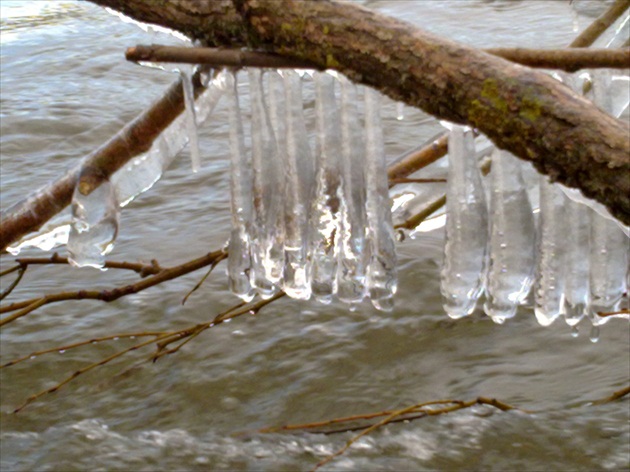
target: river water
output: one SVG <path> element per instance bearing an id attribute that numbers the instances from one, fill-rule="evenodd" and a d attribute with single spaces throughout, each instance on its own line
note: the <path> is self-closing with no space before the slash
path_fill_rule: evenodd
<path id="1" fill-rule="evenodd" d="M 203 333 L 176 354 L 154 364 L 143 363 L 118 376 L 149 352 L 132 353 L 81 378 L 14 415 L 10 412 L 30 394 L 49 387 L 81 367 L 128 347 L 138 340 L 114 340 L 36 358 L 0 371 L 1 471 L 139 470 L 306 470 L 350 439 L 350 433 L 328 436 L 302 433 L 234 435 L 270 425 L 307 422 L 403 407 L 417 402 L 448 398 L 494 397 L 535 412 L 498 412 L 484 407 L 387 427 L 359 442 L 324 470 L 627 470 L 630 464 L 630 430 L 628 400 L 597 406 L 588 403 L 627 385 L 630 368 L 629 323 L 614 319 L 604 326 L 598 343 L 590 342 L 586 322 L 577 338 L 561 320 L 546 329 L 537 325 L 532 309 L 523 309 L 516 318 L 499 327 L 480 314 L 458 321 L 449 321 L 440 306 L 438 277 L 443 233 L 439 229 L 399 243 L 400 285 L 394 313 L 380 313 L 365 305 L 352 313 L 344 306 L 279 299 L 256 316 L 241 317 Z M 58 175 L 108 138 L 161 94 L 174 76 L 125 62 L 124 48 L 140 43 L 181 43 L 174 37 L 146 32 L 90 4 L 70 2 L 15 2 L 1 1 L 1 208 Z M 201 172 L 192 175 L 186 150 L 160 182 L 124 209 L 120 236 L 111 260 L 157 260 L 166 267 L 220 248 L 228 237 L 228 121 L 225 103 L 219 105 L 200 133 L 204 161 Z M 175 329 L 206 321 L 238 300 L 226 290 L 225 267 L 221 266 L 182 307 L 181 299 L 203 275 L 201 271 L 107 305 L 96 302 L 67 302 L 46 307 L 2 329 L 1 362 L 39 350 L 119 332 Z M 475 46 L 563 47 L 605 7 L 600 2 L 568 1 L 421 0 L 415 1 L 364 1 L 365 5 Z M 31 268 L 10 299 L 80 288 L 107 288 L 137 280 L 135 274 L 44 266 Z M 426 117 L 409 108 L 403 121 L 398 121 L 394 104 L 384 107 L 386 146 L 390 157 L 419 144 L 440 129 L 438 124 L 420 125 Z M 2 268 L 10 267 L 11 257 L 2 256 Z"/>

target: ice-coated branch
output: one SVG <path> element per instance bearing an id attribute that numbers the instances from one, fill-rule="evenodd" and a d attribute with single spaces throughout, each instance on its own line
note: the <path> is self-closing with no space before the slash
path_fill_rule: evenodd
<path id="1" fill-rule="evenodd" d="M 166 93 L 109 140 L 62 176 L 3 211 L 0 217 L 0 250 L 5 250 L 7 246 L 29 233 L 37 230 L 47 221 L 68 205 L 81 175 L 81 191 L 86 195 L 96 188 L 96 184 L 112 175 L 134 157 L 148 151 L 161 132 L 169 126 L 184 110 L 184 100 L 181 79 L 173 83 L 168 89 Z M 196 95 L 204 89 L 197 78 L 193 83 Z"/>

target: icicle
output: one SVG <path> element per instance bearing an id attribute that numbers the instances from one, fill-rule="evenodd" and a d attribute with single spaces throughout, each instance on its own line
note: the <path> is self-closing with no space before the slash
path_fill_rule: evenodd
<path id="1" fill-rule="evenodd" d="M 187 124 L 190 147 L 192 170 L 194 172 L 198 172 L 200 168 L 201 162 L 198 135 L 198 123 L 195 110 L 194 88 L 192 82 L 192 74 L 189 72 L 180 71 L 180 73 L 182 80 L 185 104 L 185 109 Z"/>
<path id="2" fill-rule="evenodd" d="M 564 218 L 565 214 L 564 207 L 565 199 L 564 195 L 557 185 L 548 182 L 547 177 L 540 175 L 540 214 L 535 291 L 535 315 L 540 325 L 549 326 L 560 315 L 564 302 L 564 264 L 562 247 L 564 247 L 566 227 Z"/>
<path id="3" fill-rule="evenodd" d="M 285 259 L 283 289 L 290 297 L 298 299 L 309 299 L 311 295 L 310 269 L 307 256 L 308 248 L 307 232 L 309 223 L 308 212 L 308 204 L 310 197 L 310 177 L 300 172 L 300 167 L 303 161 L 310 162 L 312 158 L 310 149 L 308 144 L 302 104 L 301 77 L 294 71 L 283 71 L 285 88 L 286 118 L 285 124 L 286 134 L 286 150 L 283 155 L 285 172 L 284 217 L 285 239 L 284 243 Z"/>
<path id="4" fill-rule="evenodd" d="M 152 187 L 161 177 L 163 173 L 171 164 L 178 154 L 188 142 L 187 124 L 188 118 L 183 112 L 163 132 L 154 142 L 148 152 L 133 159 L 111 177 L 111 181 L 115 188 L 118 201 L 124 206 L 131 202 L 134 198 Z M 220 86 L 229 72 L 222 71 L 197 98 L 195 106 L 197 122 L 200 125 L 207 120 L 216 105 L 223 94 L 224 87 Z"/>
<path id="5" fill-rule="evenodd" d="M 589 262 L 586 256 L 589 252 L 590 218 L 591 209 L 584 205 L 567 199 L 565 208 L 566 218 L 565 223 L 567 228 L 564 232 L 565 256 L 564 264 L 565 290 L 565 298 L 563 311 L 566 323 L 570 326 L 576 326 L 586 313 L 589 294 Z"/>
<path id="6" fill-rule="evenodd" d="M 397 261 L 395 247 L 395 237 L 392 222 L 385 156 L 380 113 L 380 97 L 377 91 L 370 88 L 365 88 L 365 159 L 367 239 L 370 247 L 370 259 L 367 271 L 367 285 L 372 304 L 379 310 L 389 311 L 393 309 L 393 297 L 397 289 Z"/>
<path id="7" fill-rule="evenodd" d="M 73 218 L 68 241 L 69 262 L 73 265 L 79 267 L 88 266 L 98 268 L 103 268 L 105 261 L 105 256 L 112 250 L 118 231 L 119 216 L 120 210 L 115 194 L 114 189 L 109 180 L 95 173 L 90 174 L 90 169 L 86 169 L 75 189 L 72 201 L 72 214 Z"/>
<path id="8" fill-rule="evenodd" d="M 447 182 L 446 219 L 446 230 L 444 250 L 444 262 L 441 274 L 441 289 L 444 309 L 451 318 L 459 318 L 471 314 L 483 289 L 488 237 L 488 214 L 485 194 L 482 184 L 481 175 L 475 156 L 475 149 L 472 131 L 454 124 L 449 136 L 449 169 Z"/>
<path id="9" fill-rule="evenodd" d="M 628 268 L 628 251 L 629 240 L 616 223 L 591 212 L 591 227 L 590 274 L 589 278 L 590 286 L 590 312 L 592 324 L 604 324 L 609 318 L 597 316 L 597 312 L 610 312 L 617 311 L 626 288 L 626 275 Z"/>
<path id="10" fill-rule="evenodd" d="M 327 73 L 315 72 L 314 77 L 316 88 L 316 123 L 317 127 L 316 194 L 312 204 L 310 231 L 309 235 L 311 264 L 311 290 L 316 299 L 323 303 L 330 303 L 335 287 L 335 277 L 337 264 L 335 240 L 339 224 L 338 218 L 339 208 L 339 158 L 341 147 L 341 133 L 334 92 L 334 78 Z"/>
<path id="11" fill-rule="evenodd" d="M 486 291 L 487 297 L 483 310 L 497 323 L 503 323 L 506 319 L 514 316 L 518 305 L 524 302 L 532 286 L 535 259 L 534 244 L 536 234 L 532 208 L 527 194 L 527 190 L 521 174 L 521 162 L 508 152 L 495 149 L 492 156 L 492 171 L 491 175 L 492 189 L 490 204 L 490 225 L 489 262 Z"/>
<path id="12" fill-rule="evenodd" d="M 368 257 L 365 238 L 365 204 L 366 200 L 363 155 L 361 151 L 362 140 L 357 108 L 357 93 L 355 85 L 347 79 L 341 78 L 341 112 L 342 154 L 341 173 L 342 177 L 340 207 L 340 221 L 338 239 L 338 243 L 337 294 L 338 298 L 346 303 L 355 304 L 361 302 L 366 294 L 366 273 Z"/>
<path id="13" fill-rule="evenodd" d="M 404 116 L 405 108 L 404 110 L 405 104 L 402 102 L 397 102 L 396 105 L 396 118 L 399 122 L 400 121 L 404 120 L 405 114 Z"/>
<path id="14" fill-rule="evenodd" d="M 591 214 L 590 287 L 590 316 L 593 324 L 604 324 L 608 319 L 597 316 L 597 312 L 609 312 L 617 310 L 622 296 L 626 289 L 626 272 L 628 268 L 628 260 L 629 240 L 624 231 L 628 228 L 622 228 L 618 221 L 603 218 L 598 214 Z M 593 71 L 593 98 L 595 103 L 606 112 L 613 114 L 617 112 L 615 108 L 616 102 L 611 92 L 611 75 L 609 71 L 603 70 Z"/>
<path id="15" fill-rule="evenodd" d="M 274 136 L 263 95 L 262 75 L 260 70 L 252 68 L 248 70 L 252 111 L 252 121 L 251 125 L 252 145 L 254 221 L 251 244 L 252 267 L 251 282 L 263 298 L 269 298 L 276 292 L 283 273 L 284 260 L 283 239 L 283 177 Z"/>
<path id="16" fill-rule="evenodd" d="M 230 290 L 245 301 L 251 301 L 254 295 L 254 291 L 250 283 L 249 274 L 251 269 L 250 248 L 250 239 L 252 220 L 252 180 L 250 170 L 250 163 L 245 150 L 244 133 L 239 104 L 237 78 L 235 72 L 227 76 L 226 90 L 229 101 L 229 119 L 230 127 L 229 131 L 231 159 L 230 164 L 231 216 L 232 224 L 228 255 L 228 281 Z"/>

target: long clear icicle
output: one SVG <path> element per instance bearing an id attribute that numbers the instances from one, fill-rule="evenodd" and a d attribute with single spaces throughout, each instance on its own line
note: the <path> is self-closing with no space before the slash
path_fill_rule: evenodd
<path id="1" fill-rule="evenodd" d="M 488 238 L 488 213 L 485 193 L 478 164 L 475 158 L 474 138 L 471 130 L 454 124 L 449 135 L 449 168 L 448 172 L 446 209 L 447 215 L 445 227 L 444 263 L 441 273 L 441 291 L 444 309 L 450 317 L 456 319 L 471 314 L 474 310 L 478 299 L 483 290 Z"/>
<path id="2" fill-rule="evenodd" d="M 253 298 L 254 292 L 250 282 L 249 275 L 251 269 L 250 246 L 250 239 L 252 220 L 252 179 L 249 160 L 245 150 L 244 132 L 239 103 L 237 78 L 235 73 L 231 73 L 225 77 L 227 78 L 225 86 L 228 99 L 230 129 L 229 133 L 230 147 L 230 157 L 231 222 L 232 226 L 229 244 L 228 261 L 228 281 L 230 290 L 235 294 L 247 302 Z"/>
<path id="3" fill-rule="evenodd" d="M 597 316 L 597 313 L 617 311 L 622 297 L 626 289 L 626 273 L 628 269 L 628 249 L 629 239 L 614 221 L 605 218 L 595 212 L 591 212 L 591 229 L 590 274 L 589 278 L 590 286 L 590 313 L 592 324 L 597 325 L 605 323 L 609 318 Z"/>
<path id="4" fill-rule="evenodd" d="M 591 214 L 591 231 L 590 274 L 589 278 L 590 286 L 590 314 L 593 325 L 603 324 L 608 318 L 598 316 L 597 313 L 616 311 L 622 296 L 626 289 L 626 273 L 628 269 L 628 255 L 630 239 L 626 236 L 617 222 L 604 218 L 597 214 Z M 603 70 L 593 72 L 593 100 L 600 108 L 609 113 L 614 113 L 614 102 L 611 93 L 611 75 L 609 71 Z"/>
<path id="5" fill-rule="evenodd" d="M 366 296 L 366 273 L 369 254 L 366 249 L 365 226 L 365 207 L 366 199 L 363 154 L 361 150 L 361 128 L 358 117 L 356 87 L 349 79 L 341 78 L 341 122 L 342 144 L 342 167 L 341 171 L 342 179 L 340 205 L 340 220 L 338 240 L 337 244 L 339 248 L 337 273 L 337 295 L 340 300 L 347 303 L 359 303 Z"/>
<path id="6" fill-rule="evenodd" d="M 393 298 L 397 288 L 397 260 L 395 248 L 395 237 L 392 222 L 390 201 L 382 130 L 380 96 L 378 92 L 370 88 L 365 88 L 365 160 L 367 239 L 370 245 L 370 259 L 367 270 L 367 286 L 372 304 L 379 310 L 389 311 L 393 309 Z"/>
<path id="7" fill-rule="evenodd" d="M 534 250 L 536 233 L 532 208 L 527 193 L 527 188 L 521 175 L 521 162 L 508 152 L 495 149 L 492 156 L 490 216 L 489 262 L 486 289 L 486 301 L 484 307 L 484 312 L 499 324 L 515 315 L 518 305 L 524 302 L 531 288 L 533 281 L 535 258 Z"/>
<path id="8" fill-rule="evenodd" d="M 118 232 L 120 208 L 112 185 L 108 179 L 97 176 L 91 176 L 99 182 L 93 182 L 97 187 L 87 195 L 82 191 L 81 184 L 76 185 L 72 200 L 72 222 L 67 247 L 69 254 L 68 260 L 73 266 L 103 268 L 105 261 L 105 256 L 113 249 L 113 245 Z"/>
<path id="9" fill-rule="evenodd" d="M 566 228 L 565 223 L 565 202 L 566 198 L 558 186 L 549 182 L 546 176 L 540 175 L 540 214 L 537 255 L 535 291 L 535 315 L 539 323 L 544 326 L 552 324 L 562 311 L 564 302 L 564 249 Z"/>
<path id="10" fill-rule="evenodd" d="M 329 304 L 334 293 L 336 269 L 337 265 L 335 238 L 338 230 L 339 196 L 339 158 L 341 146 L 341 134 L 334 92 L 334 85 L 335 79 L 327 73 L 317 72 L 314 75 L 316 90 L 316 124 L 317 128 L 316 177 L 316 194 L 312 205 L 310 231 L 308 238 L 310 243 L 311 285 L 312 294 L 318 301 Z"/>
<path id="11" fill-rule="evenodd" d="M 563 312 L 566 323 L 570 326 L 576 326 L 587 312 L 589 293 L 589 261 L 587 256 L 590 251 L 589 247 L 590 227 L 590 215 L 591 211 L 586 205 L 567 199 L 565 209 L 566 218 L 565 243 L 564 273 L 565 285 L 564 291 L 565 295 Z"/>
<path id="12" fill-rule="evenodd" d="M 248 70 L 252 111 L 251 133 L 252 142 L 253 190 L 254 212 L 251 246 L 252 265 L 251 278 L 252 284 L 263 298 L 268 298 L 275 294 L 283 274 L 284 258 L 283 233 L 283 189 L 284 181 L 273 130 L 271 126 L 263 93 L 262 74 L 260 70 L 252 68 Z"/>
<path id="13" fill-rule="evenodd" d="M 193 172 L 198 172 L 201 165 L 201 161 L 198 134 L 198 123 L 195 108 L 194 89 L 192 81 L 192 74 L 188 71 L 180 71 L 183 87 L 187 128 L 189 139 L 191 159 L 192 169 Z"/>
<path id="14" fill-rule="evenodd" d="M 283 154 L 285 185 L 284 194 L 284 218 L 285 238 L 284 242 L 285 260 L 283 289 L 290 297 L 298 299 L 309 299 L 311 295 L 310 268 L 308 262 L 308 241 L 307 237 L 309 221 L 310 176 L 300 172 L 301 164 L 306 160 L 309 164 L 312 157 L 308 143 L 302 101 L 301 77 L 294 71 L 288 70 L 283 72 L 285 88 L 286 119 L 285 123 L 286 135 L 286 150 Z"/>

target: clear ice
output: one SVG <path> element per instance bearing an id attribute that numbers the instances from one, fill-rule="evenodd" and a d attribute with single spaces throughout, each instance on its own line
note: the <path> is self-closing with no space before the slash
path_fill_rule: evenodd
<path id="1" fill-rule="evenodd" d="M 316 192 L 312 204 L 309 229 L 311 290 L 314 297 L 322 303 L 330 303 L 334 293 L 337 264 L 336 239 L 339 227 L 338 219 L 340 202 L 339 198 L 340 184 L 339 162 L 341 153 L 341 133 L 334 89 L 335 78 L 326 72 L 315 72 L 316 101 L 315 105 L 317 134 L 316 163 Z"/>
<path id="2" fill-rule="evenodd" d="M 308 241 L 307 237 L 309 220 L 310 182 L 311 176 L 299 171 L 305 164 L 311 165 L 311 151 L 306 138 L 307 134 L 304 118 L 301 79 L 297 72 L 291 70 L 283 71 L 283 77 L 285 88 L 285 113 L 286 149 L 282 154 L 284 166 L 285 187 L 284 192 L 284 222 L 285 238 L 284 243 L 285 259 L 283 289 L 291 298 L 302 299 L 309 299 L 311 295 L 310 267 L 308 263 Z"/>
<path id="3" fill-rule="evenodd" d="M 474 310 L 478 299 L 484 288 L 484 278 L 488 241 L 488 210 L 478 162 L 475 158 L 475 149 L 474 138 L 471 130 L 454 124 L 449 134 L 448 146 L 449 150 L 448 158 L 449 164 L 447 187 L 444 261 L 441 273 L 441 291 L 444 309 L 451 318 L 457 319 L 471 314 Z"/>
<path id="4" fill-rule="evenodd" d="M 198 123 L 195 108 L 194 87 L 192 81 L 192 73 L 187 71 L 180 71 L 182 82 L 185 105 L 185 109 L 187 128 L 189 138 L 192 170 L 194 172 L 198 172 L 201 165 L 201 161 L 198 134 Z"/>
<path id="5" fill-rule="evenodd" d="M 113 245 L 117 235 L 118 229 L 120 209 L 113 186 L 108 179 L 94 176 L 91 183 L 96 187 L 88 194 L 84 194 L 80 181 L 76 185 L 72 200 L 72 222 L 67 247 L 69 255 L 68 259 L 73 266 L 103 268 L 105 261 L 105 256 L 113 249 Z"/>
<path id="6" fill-rule="evenodd" d="M 618 310 L 623 295 L 626 290 L 626 276 L 628 269 L 628 263 L 629 239 L 616 223 L 591 211 L 590 268 L 589 284 L 590 288 L 590 313 L 592 324 L 602 324 L 609 319 L 597 316 L 598 312 L 612 312 Z"/>
<path id="7" fill-rule="evenodd" d="M 539 323 L 543 326 L 548 326 L 553 323 L 563 310 L 564 300 L 564 259 L 566 235 L 565 212 L 565 202 L 566 198 L 558 185 L 550 183 L 545 175 L 540 175 L 540 213 L 535 284 L 534 289 L 535 315 Z"/>
<path id="8" fill-rule="evenodd" d="M 603 324 L 609 318 L 599 317 L 596 313 L 617 311 L 623 294 L 626 290 L 626 276 L 628 269 L 628 255 L 630 240 L 617 222 L 603 217 L 593 212 L 591 216 L 590 261 L 590 274 L 589 278 L 590 292 L 590 301 L 589 314 L 593 324 Z M 615 108 L 618 100 L 614 100 L 611 90 L 611 72 L 606 70 L 595 70 L 593 74 L 593 100 L 603 110 L 614 115 L 620 111 Z"/>
<path id="9" fill-rule="evenodd" d="M 230 290 L 246 302 L 251 301 L 255 293 L 251 285 L 249 275 L 251 269 L 250 246 L 250 237 L 252 221 L 252 187 L 251 164 L 246 153 L 243 124 L 239 104 L 237 77 L 235 73 L 229 73 L 225 84 L 229 110 L 230 167 L 231 215 L 231 231 L 228 255 L 228 282 Z"/>
<path id="10" fill-rule="evenodd" d="M 532 208 L 527 193 L 527 188 L 521 175 L 521 162 L 508 152 L 495 149 L 492 155 L 490 210 L 489 259 L 486 287 L 486 301 L 484 307 L 484 312 L 499 324 L 515 315 L 518 305 L 525 301 L 533 283 L 535 259 L 535 245 L 536 231 Z"/>
<path id="11" fill-rule="evenodd" d="M 366 199 L 361 127 L 358 118 L 356 86 L 350 81 L 342 77 L 340 81 L 341 87 L 341 108 L 340 113 L 342 141 L 341 186 L 339 233 L 337 240 L 338 250 L 338 263 L 336 281 L 338 298 L 345 303 L 355 304 L 361 302 L 366 294 L 366 273 L 368 258 L 368 254 L 366 250 L 365 225 L 365 207 Z"/>
<path id="12" fill-rule="evenodd" d="M 263 80 L 261 71 L 251 67 L 248 71 L 252 112 L 251 129 L 252 145 L 253 191 L 254 212 L 251 245 L 252 269 L 250 276 L 251 283 L 263 298 L 269 298 L 277 292 L 279 283 L 283 275 L 284 260 L 283 227 L 283 193 L 284 179 L 275 139 L 264 97 Z"/>
<path id="13" fill-rule="evenodd" d="M 384 147 L 382 125 L 380 113 L 381 109 L 380 96 L 377 91 L 366 87 L 364 92 L 365 106 L 365 171 L 367 238 L 369 246 L 370 259 L 367 269 L 367 286 L 372 304 L 379 310 L 388 311 L 393 310 L 393 298 L 397 288 L 397 260 L 395 246 L 395 236 L 393 228 Z"/>
<path id="14" fill-rule="evenodd" d="M 565 286 L 564 291 L 565 295 L 563 313 L 567 324 L 571 326 L 577 325 L 587 312 L 589 296 L 589 260 L 585 255 L 589 254 L 590 248 L 589 244 L 590 230 L 590 215 L 592 211 L 586 205 L 567 199 L 565 208 L 566 218 L 565 244 L 566 250 L 564 262 L 565 280 Z"/>
<path id="15" fill-rule="evenodd" d="M 136 197 L 152 187 L 161 177 L 163 173 L 171 164 L 176 157 L 189 141 L 188 134 L 188 118 L 184 112 L 168 126 L 154 142 L 148 152 L 134 158 L 112 176 L 111 181 L 115 188 L 118 201 L 124 207 Z M 228 71 L 221 71 L 218 75 L 197 98 L 195 107 L 197 123 L 200 125 L 207 120 L 224 92 L 224 87 L 221 86 L 227 76 Z"/>

